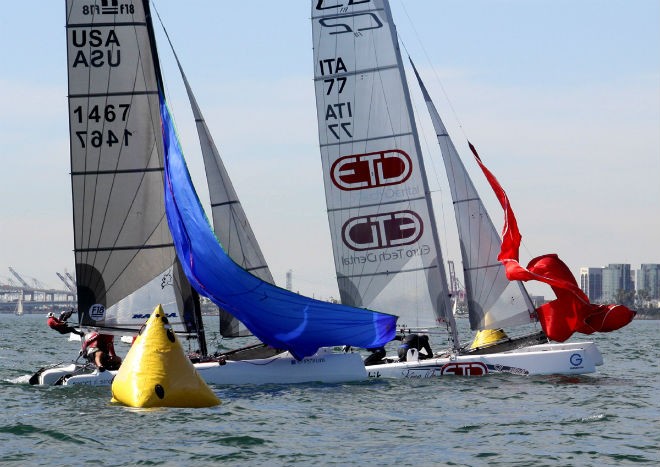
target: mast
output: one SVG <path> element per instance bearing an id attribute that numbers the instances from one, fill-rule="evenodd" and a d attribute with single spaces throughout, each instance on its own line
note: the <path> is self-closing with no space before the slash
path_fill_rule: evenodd
<path id="1" fill-rule="evenodd" d="M 392 40 L 394 44 L 399 70 L 403 84 L 405 98 L 411 121 L 411 125 L 418 156 L 418 161 L 432 228 L 433 241 L 435 245 L 437 253 L 441 285 L 442 289 L 445 293 L 441 294 L 442 304 L 445 310 L 445 318 L 448 324 L 453 344 L 453 350 L 457 352 L 460 347 L 460 343 L 455 318 L 452 312 L 449 289 L 439 236 L 425 167 L 411 101 L 409 89 L 406 78 L 396 31 L 396 27 L 393 21 L 390 6 L 388 0 L 384 0 L 384 6 L 388 20 L 392 26 L 390 30 L 392 35 Z"/>
<path id="2" fill-rule="evenodd" d="M 186 325 L 188 332 L 194 332 L 197 336 L 200 354 L 207 357 L 207 348 L 199 295 L 190 285 L 180 265 L 177 256 L 173 269 L 177 277 L 179 283 L 189 291 L 189 300 L 192 307 L 192 316 L 195 324 L 191 325 L 186 321 Z M 161 67 L 156 42 L 153 21 L 150 9 L 149 0 L 142 0 L 150 42 L 154 68 L 158 87 L 163 102 L 165 102 L 165 97 L 164 86 Z M 186 313 L 184 305 L 184 314 Z"/>

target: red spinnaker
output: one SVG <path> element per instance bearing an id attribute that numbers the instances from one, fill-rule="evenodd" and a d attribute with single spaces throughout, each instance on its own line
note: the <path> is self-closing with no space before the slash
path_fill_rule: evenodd
<path id="1" fill-rule="evenodd" d="M 550 285 L 557 298 L 537 309 L 539 320 L 545 333 L 551 340 L 562 342 L 566 340 L 575 332 L 590 334 L 594 332 L 610 332 L 626 325 L 635 317 L 635 312 L 622 305 L 601 305 L 591 304 L 587 296 L 579 287 L 574 277 L 565 263 L 555 254 L 549 254 L 537 257 L 531 260 L 526 268 L 519 264 L 519 250 L 521 238 L 514 213 L 504 190 L 496 178 L 482 162 L 474 146 L 468 142 L 470 148 L 504 210 L 504 223 L 501 249 L 498 259 L 505 267 L 506 275 L 509 280 L 529 281 L 536 280 Z"/>

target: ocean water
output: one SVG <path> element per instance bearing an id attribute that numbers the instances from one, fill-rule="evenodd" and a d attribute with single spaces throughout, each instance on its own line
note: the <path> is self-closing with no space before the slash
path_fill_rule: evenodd
<path id="1" fill-rule="evenodd" d="M 213 386 L 223 404 L 206 409 L 134 409 L 110 403 L 110 388 L 38 387 L 28 385 L 28 376 L 41 365 L 74 358 L 79 345 L 46 328 L 44 316 L 0 315 L 0 465 L 83 465 L 116 466 L 132 465 L 195 466 L 218 465 L 235 466 L 335 466 L 354 465 L 441 466 L 612 466 L 660 464 L 660 406 L 659 321 L 636 321 L 618 332 L 594 336 L 606 360 L 598 373 L 576 377 L 495 375 L 479 378 L 446 378 L 431 380 L 378 380 L 352 384 L 233 387 Z"/>

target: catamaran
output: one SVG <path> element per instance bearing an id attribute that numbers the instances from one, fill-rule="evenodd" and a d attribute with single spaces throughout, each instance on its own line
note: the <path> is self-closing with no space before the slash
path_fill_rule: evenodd
<path id="1" fill-rule="evenodd" d="M 211 195 L 213 229 L 209 223 L 192 184 L 165 99 L 148 1 L 133 0 L 116 6 L 67 0 L 67 28 L 72 179 L 79 320 L 82 327 L 120 335 L 137 334 L 155 305 L 162 304 L 176 332 L 198 341 L 197 369 L 209 384 L 242 384 L 357 381 L 372 378 L 415 378 L 448 375 L 590 373 L 603 359 L 593 342 L 550 343 L 546 331 L 498 342 L 479 341 L 470 346 L 461 343 L 451 308 L 446 275 L 405 72 L 388 3 L 382 0 L 334 2 L 312 1 L 315 81 L 321 155 L 341 305 L 316 301 L 275 287 L 188 82 L 179 63 L 196 121 Z M 415 71 L 437 133 L 451 185 L 459 230 L 471 328 L 486 331 L 533 323 L 540 317 L 521 282 L 511 281 L 497 254 L 502 243 L 419 76 Z M 410 332 L 446 327 L 451 347 L 425 360 L 412 350 L 404 361 L 392 356 L 366 368 L 358 352 L 333 352 L 328 347 L 380 348 L 394 338 L 397 318 L 399 331 Z M 209 297 L 221 309 L 224 335 L 252 334 L 265 344 L 230 355 L 208 356 L 198 295 Z M 39 370 L 30 381 L 37 384 L 110 384 L 114 375 L 76 362 Z"/>
<path id="2" fill-rule="evenodd" d="M 206 164 L 218 234 L 229 245 L 223 249 L 209 223 L 192 184 L 165 97 L 149 4 L 148 0 L 136 0 L 110 4 L 66 0 L 69 91 L 69 108 L 75 256 L 79 323 L 82 328 L 115 335 L 136 335 L 155 306 L 161 304 L 174 330 L 184 337 L 197 340 L 199 352 L 195 357 L 198 371 L 209 384 L 336 382 L 366 379 L 366 372 L 359 353 L 335 352 L 326 349 L 345 345 L 364 347 L 383 345 L 394 337 L 396 316 L 308 298 L 269 284 L 270 277 L 257 278 L 256 271 L 266 269 L 258 251 L 232 248 L 230 239 L 240 225 L 242 240 L 252 236 L 230 182 L 216 155 Z M 221 309 L 242 322 L 263 344 L 260 355 L 241 360 L 242 352 L 213 356 L 208 355 L 198 294 L 208 297 Z M 29 381 L 34 384 L 109 384 L 114 374 L 77 361 L 40 369 Z M 204 153 L 216 151 L 188 85 Z"/>
<path id="3" fill-rule="evenodd" d="M 461 343 L 454 317 L 439 237 L 408 85 L 388 0 L 338 1 L 312 0 L 313 61 L 320 147 L 328 215 L 341 303 L 389 312 L 399 316 L 398 325 L 409 333 L 446 327 L 451 348 L 422 360 L 413 348 L 405 362 L 394 356 L 368 368 L 369 377 L 419 378 L 446 375 L 484 375 L 489 373 L 542 374 L 588 374 L 604 361 L 594 342 L 551 343 L 548 338 L 560 334 L 562 342 L 568 335 L 548 331 L 548 324 L 576 311 L 591 316 L 590 325 L 581 327 L 582 333 L 605 329 L 594 323 L 602 310 L 594 310 L 576 284 L 564 284 L 577 298 L 573 309 L 566 307 L 549 316 L 548 307 L 536 310 L 522 282 L 508 278 L 513 256 L 505 269 L 499 254 L 503 243 L 415 67 L 410 61 L 428 109 L 447 172 L 459 235 L 470 324 L 472 329 L 499 337 L 493 340 L 479 336 L 473 345 Z M 544 330 L 511 340 L 500 329 L 528 326 L 540 319 Z M 624 325 L 633 313 L 618 308 L 619 325 Z M 493 178 L 493 189 L 503 191 Z"/>

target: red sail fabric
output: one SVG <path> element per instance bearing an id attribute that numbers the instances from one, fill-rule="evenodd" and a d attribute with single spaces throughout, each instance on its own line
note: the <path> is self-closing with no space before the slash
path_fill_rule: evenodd
<path id="1" fill-rule="evenodd" d="M 504 264 L 507 279 L 523 281 L 536 280 L 550 285 L 556 296 L 555 300 L 543 305 L 536 310 L 544 332 L 551 340 L 562 342 L 566 340 L 575 332 L 590 334 L 594 332 L 610 332 L 626 325 L 635 317 L 635 312 L 622 305 L 601 305 L 591 304 L 587 296 L 579 287 L 574 277 L 565 263 L 555 254 L 549 254 L 537 257 L 531 260 L 526 268 L 519 264 L 519 251 L 521 236 L 514 213 L 504 190 L 495 177 L 482 162 L 474 146 L 468 142 L 470 148 L 504 210 L 504 225 L 502 235 L 502 244 L 498 260 Z"/>

